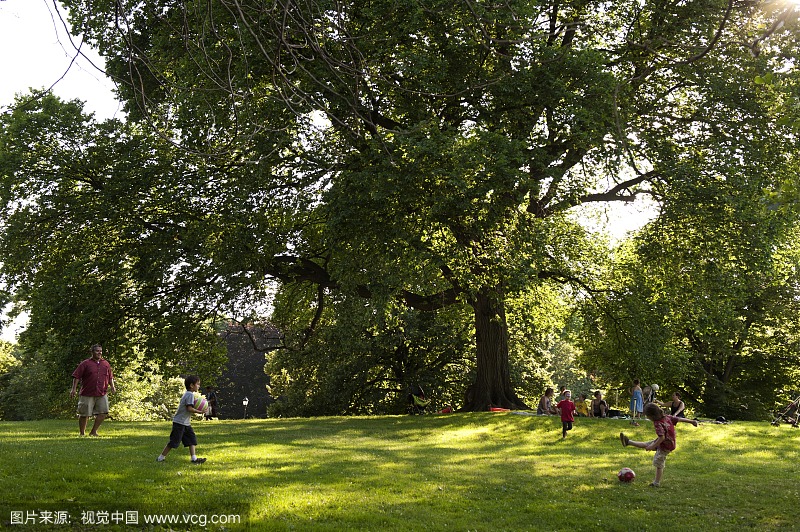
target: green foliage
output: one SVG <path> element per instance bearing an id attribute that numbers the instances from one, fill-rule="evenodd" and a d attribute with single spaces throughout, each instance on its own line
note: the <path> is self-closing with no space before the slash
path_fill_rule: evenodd
<path id="1" fill-rule="evenodd" d="M 794 220 L 783 211 L 762 212 L 757 192 L 754 198 L 743 184 L 737 186 L 727 180 L 718 184 L 729 193 L 713 195 L 713 206 L 687 202 L 679 216 L 669 212 L 618 253 L 611 274 L 614 290 L 586 309 L 590 335 L 583 361 L 584 366 L 599 373 L 609 384 L 617 385 L 636 378 L 683 391 L 684 400 L 703 414 L 738 419 L 763 419 L 792 393 L 800 359 L 797 347 L 798 258 L 796 229 L 788 230 Z"/>
<path id="2" fill-rule="evenodd" d="M 25 420 L 59 418 L 65 418 L 74 414 L 75 406 L 69 395 L 72 367 L 68 372 L 58 363 L 46 357 L 38 361 L 35 353 L 23 350 L 19 354 L 19 363 L 1 377 L 0 403 L 2 407 L 2 420 Z"/>
<path id="3" fill-rule="evenodd" d="M 19 360 L 14 355 L 14 349 L 15 345 L 6 341 L 0 340 L 0 375 L 4 375 L 14 368 L 14 367 L 19 365 Z"/>
<path id="4" fill-rule="evenodd" d="M 126 356 L 140 351 L 157 364 L 169 359 L 173 368 L 218 368 L 225 360 L 214 323 L 216 314 L 208 309 L 210 293 L 203 288 L 208 282 L 202 267 L 206 255 L 226 252 L 215 248 L 217 234 L 201 235 L 195 227 L 200 218 L 210 218 L 197 190 L 185 190 L 172 178 L 187 172 L 203 172 L 141 131 L 136 125 L 110 121 L 99 124 L 83 113 L 81 104 L 46 96 L 38 100 L 19 98 L 17 110 L 0 118 L 0 191 L 3 234 L 0 240 L 3 279 L 15 288 L 16 307 L 30 312 L 30 326 L 20 335 L 20 343 L 67 367 L 77 362 L 91 343 L 102 343 L 116 363 L 127 362 Z M 186 236 L 179 248 L 170 247 L 179 234 Z M 62 173 L 44 169 L 68 169 Z"/>
<path id="5" fill-rule="evenodd" d="M 561 287 L 551 284 L 542 284 L 509 301 L 510 358 L 512 362 L 512 381 L 516 386 L 521 398 L 530 406 L 535 406 L 546 387 L 563 384 L 578 391 L 587 389 L 583 373 L 577 364 L 575 347 L 572 342 L 570 327 L 572 304 L 568 293 Z"/>
<path id="6" fill-rule="evenodd" d="M 6 390 L 13 374 L 21 364 L 15 353 L 15 345 L 5 341 L 0 341 L 0 419 L 8 419 L 5 414 L 6 408 L 6 404 L 2 397 L 2 390 Z"/>
<path id="7" fill-rule="evenodd" d="M 313 337 L 303 327 L 307 322 L 293 322 L 297 317 L 296 307 L 312 309 L 308 293 L 294 290 L 281 293 L 276 299 L 275 323 L 285 334 L 285 347 L 269 353 L 266 371 L 271 375 L 271 393 L 281 399 L 270 407 L 270 416 L 309 416 L 355 414 L 404 413 L 408 408 L 407 395 L 413 386 L 421 386 L 431 400 L 431 409 L 461 406 L 471 364 L 468 354 L 470 327 L 462 312 L 454 308 L 433 312 L 420 312 L 389 305 L 379 308 L 358 298 L 335 299 L 325 296 L 325 309 Z"/>
<path id="8" fill-rule="evenodd" d="M 633 251 L 633 241 L 620 245 L 614 252 L 613 259 L 609 264 L 605 291 L 595 293 L 593 298 L 585 301 L 582 307 L 586 338 L 581 342 L 582 352 L 579 358 L 581 366 L 596 377 L 601 388 L 628 389 L 632 380 L 637 378 L 646 383 L 656 382 L 669 387 L 683 382 L 687 360 L 686 354 L 669 346 L 669 331 L 662 318 L 671 312 L 661 293 L 656 293 L 657 282 L 644 276 L 643 271 L 647 269 Z"/>
<path id="9" fill-rule="evenodd" d="M 271 288 L 305 290 L 308 282 L 336 303 L 317 328 L 306 308 L 285 309 L 286 321 L 329 334 L 327 345 L 302 333 L 293 353 L 311 352 L 311 368 L 300 358 L 277 364 L 308 391 L 324 381 L 320 369 L 338 383 L 354 376 L 348 398 L 360 387 L 373 390 L 361 405 L 385 404 L 397 375 L 385 370 L 395 349 L 425 347 L 451 322 L 450 347 L 435 341 L 433 360 L 413 354 L 430 367 L 444 355 L 457 361 L 458 371 L 444 371 L 441 383 L 474 367 L 470 409 L 523 404 L 510 382 L 514 371 L 527 398 L 540 383 L 545 354 L 561 343 L 537 331 L 548 345 L 516 346 L 507 326 L 506 302 L 546 279 L 571 286 L 577 300 L 605 291 L 583 233 L 567 216 L 575 206 L 653 195 L 663 206 L 663 226 L 670 235 L 686 220 L 692 252 L 641 279 L 671 279 L 677 265 L 697 263 L 701 281 L 682 301 L 676 283 L 646 288 L 669 301 L 647 295 L 622 307 L 639 317 L 621 330 L 595 326 L 597 334 L 643 335 L 628 361 L 610 365 L 609 380 L 653 367 L 650 353 L 659 346 L 658 365 L 677 367 L 690 350 L 672 339 L 678 323 L 690 323 L 717 351 L 745 332 L 737 305 L 769 261 L 760 255 L 752 266 L 742 263 L 750 249 L 772 249 L 771 229 L 733 232 L 737 220 L 761 225 L 751 208 L 743 219 L 729 216 L 751 199 L 792 212 L 795 140 L 783 115 L 795 110 L 792 98 L 797 79 L 794 38 L 797 22 L 790 7 L 764 13 L 751 3 L 732 9 L 722 0 L 686 4 L 636 0 L 583 2 L 519 1 L 492 3 L 427 0 L 399 9 L 396 0 L 275 4 L 244 0 L 233 9 L 227 0 L 123 3 L 65 0 L 74 27 L 102 52 L 129 114 L 126 122 L 95 123 L 77 102 L 62 102 L 51 96 L 22 98 L 0 121 L 0 279 L 12 289 L 17 306 L 30 311 L 31 325 L 20 341 L 36 352 L 55 345 L 65 367 L 92 337 L 121 355 L 138 353 L 170 370 L 221 362 L 215 328 L 222 318 L 255 323 L 269 306 Z M 739 238 L 733 268 L 696 260 L 694 253 L 722 261 L 722 248 L 704 249 L 706 229 L 718 239 Z M 475 363 L 464 364 L 464 305 L 471 307 Z M 716 305 L 704 305 L 703 292 L 729 283 L 741 291 Z M 356 311 L 355 296 L 370 299 L 371 319 Z M 319 362 L 330 352 L 343 364 L 340 373 Z M 357 410 L 350 400 L 336 399 L 334 412 Z M 450 305 L 452 317 L 417 318 Z M 347 355 L 349 342 L 359 355 Z"/>
<path id="10" fill-rule="evenodd" d="M 797 223 L 796 195 L 788 184 L 797 180 L 797 138 L 779 117 L 788 88 L 797 83 L 797 71 L 789 57 L 796 37 L 781 33 L 772 41 L 770 54 L 745 56 L 733 63 L 727 52 L 701 69 L 677 69 L 681 76 L 668 94 L 684 103 L 677 114 L 659 117 L 653 128 L 646 128 L 638 141 L 649 147 L 654 170 L 660 174 L 655 190 L 662 203 L 659 217 L 630 243 L 615 251 L 613 265 L 608 274 L 609 293 L 598 295 L 597 304 L 587 308 L 588 341 L 582 363 L 614 387 L 636 378 L 681 390 L 687 402 L 706 415 L 762 420 L 776 404 L 775 390 L 785 390 L 795 377 L 797 363 L 796 334 L 792 316 L 796 315 L 795 263 L 784 259 L 797 244 L 791 228 Z M 755 74 L 745 83 L 730 85 L 730 79 L 743 68 Z M 781 64 L 782 76 L 771 75 L 768 65 Z M 644 100 L 642 106 L 658 106 L 658 102 Z M 638 119 L 651 119 L 647 112 Z"/>
<path id="11" fill-rule="evenodd" d="M 72 372 L 79 362 L 65 366 L 63 360 L 53 354 L 59 347 L 54 340 L 50 347 L 53 351 L 37 352 L 16 348 L 12 356 L 13 361 L 0 376 L 0 420 L 28 420 L 58 418 L 71 418 L 75 416 L 76 399 L 69 396 Z M 122 421 L 172 419 L 178 400 L 184 390 L 183 379 L 175 377 L 170 378 L 162 376 L 175 371 L 146 362 L 140 357 L 122 357 L 110 360 L 114 374 L 117 393 L 109 393 L 110 418 Z M 4 343 L 3 347 L 11 353 L 10 344 Z"/>
<path id="12" fill-rule="evenodd" d="M 179 399 L 185 391 L 184 380 L 179 377 L 165 378 L 159 368 L 147 368 L 143 362 L 125 366 L 122 371 L 115 373 L 115 380 L 117 393 L 110 395 L 110 416 L 116 421 L 138 421 L 171 420 L 175 413 Z"/>
<path id="13" fill-rule="evenodd" d="M 307 290 L 284 290 L 276 297 L 273 321 L 285 334 L 284 348 L 269 353 L 267 371 L 271 375 L 272 393 L 282 399 L 269 410 L 275 416 L 401 413 L 407 410 L 407 395 L 412 384 L 422 386 L 436 410 L 448 404 L 458 409 L 463 405 L 466 388 L 475 374 L 469 351 L 471 329 L 467 311 L 416 312 L 388 306 L 382 310 L 357 298 L 338 300 L 329 296 L 324 299 L 322 316 L 312 336 L 306 328 L 313 320 L 319 304 L 309 286 Z M 528 404 L 535 404 L 545 387 L 555 383 L 567 385 L 577 391 L 594 389 L 585 372 L 578 366 L 576 340 L 581 325 L 574 320 L 570 291 L 559 283 L 544 283 L 519 296 L 510 298 L 508 307 L 511 377 L 520 398 Z M 453 342 L 460 337 L 460 346 Z"/>

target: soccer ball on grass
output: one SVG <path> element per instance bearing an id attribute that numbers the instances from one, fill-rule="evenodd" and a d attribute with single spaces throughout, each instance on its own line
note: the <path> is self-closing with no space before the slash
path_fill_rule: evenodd
<path id="1" fill-rule="evenodd" d="M 630 468 L 624 466 L 619 472 L 617 476 L 620 482 L 629 483 L 633 482 L 636 476 L 634 471 Z"/>

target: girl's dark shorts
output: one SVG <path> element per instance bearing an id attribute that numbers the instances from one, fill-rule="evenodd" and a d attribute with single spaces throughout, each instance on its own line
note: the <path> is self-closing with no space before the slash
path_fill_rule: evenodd
<path id="1" fill-rule="evenodd" d="M 197 440 L 196 435 L 191 425 L 184 425 L 174 422 L 173 423 L 172 430 L 170 436 L 169 447 L 173 448 L 178 448 L 181 443 L 182 443 L 184 447 L 195 446 L 197 445 Z"/>

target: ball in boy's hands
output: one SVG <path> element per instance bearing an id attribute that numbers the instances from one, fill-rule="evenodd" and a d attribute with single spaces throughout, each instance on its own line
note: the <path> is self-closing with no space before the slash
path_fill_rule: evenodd
<path id="1" fill-rule="evenodd" d="M 195 400 L 193 407 L 197 410 L 201 412 L 205 412 L 207 410 L 208 404 L 206 397 L 202 396 Z"/>
<path id="2" fill-rule="evenodd" d="M 624 466 L 619 472 L 617 476 L 620 482 L 629 483 L 633 482 L 636 476 L 634 471 L 630 468 Z"/>

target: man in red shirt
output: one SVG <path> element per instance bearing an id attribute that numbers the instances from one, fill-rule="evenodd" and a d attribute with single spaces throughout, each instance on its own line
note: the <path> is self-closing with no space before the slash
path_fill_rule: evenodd
<path id="1" fill-rule="evenodd" d="M 70 396 L 74 397 L 77 392 L 77 386 L 80 381 L 81 385 L 77 410 L 79 418 L 79 428 L 81 436 L 85 435 L 85 431 L 89 417 L 94 416 L 95 420 L 89 436 L 98 436 L 97 430 L 109 413 L 109 404 L 107 394 L 109 387 L 112 392 L 116 392 L 111 366 L 102 356 L 102 346 L 95 344 L 90 348 L 91 358 L 85 360 L 80 363 L 72 375 L 73 379 Z"/>

